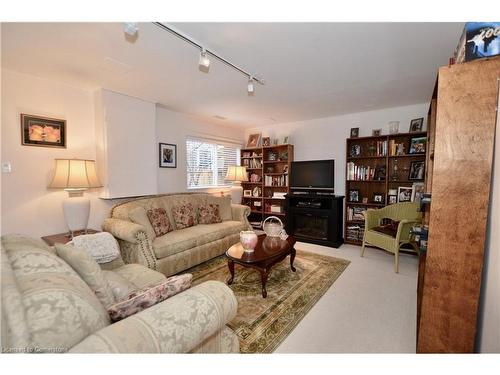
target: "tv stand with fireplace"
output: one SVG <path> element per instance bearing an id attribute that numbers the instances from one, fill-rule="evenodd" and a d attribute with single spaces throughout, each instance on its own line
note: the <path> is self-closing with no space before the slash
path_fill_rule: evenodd
<path id="1" fill-rule="evenodd" d="M 287 218 L 286 223 L 286 231 L 300 241 L 338 248 L 344 243 L 343 232 L 343 196 L 335 196 L 333 192 L 315 191 L 292 191 L 292 193 L 286 195 L 285 206 L 285 210 Z"/>

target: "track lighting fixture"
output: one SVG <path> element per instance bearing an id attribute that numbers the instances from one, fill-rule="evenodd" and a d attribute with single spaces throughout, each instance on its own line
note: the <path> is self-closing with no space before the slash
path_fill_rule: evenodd
<path id="1" fill-rule="evenodd" d="M 248 81 L 247 90 L 248 95 L 253 95 L 255 90 L 253 81 L 254 81 L 253 77 L 251 76 L 250 76 Z"/>
<path id="2" fill-rule="evenodd" d="M 208 73 L 210 65 L 210 60 L 205 49 L 203 48 L 200 53 L 199 64 L 199 69 L 204 72 L 207 73 Z"/>
<path id="3" fill-rule="evenodd" d="M 138 25 L 136 22 L 126 22 L 124 25 L 124 31 L 127 35 L 131 36 L 135 36 L 139 30 Z"/>

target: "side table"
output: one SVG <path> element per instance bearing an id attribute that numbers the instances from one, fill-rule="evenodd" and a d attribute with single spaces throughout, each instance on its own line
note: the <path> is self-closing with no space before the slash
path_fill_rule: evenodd
<path id="1" fill-rule="evenodd" d="M 54 246 L 57 243 L 65 244 L 71 240 L 70 234 L 68 233 L 61 233 L 57 234 L 40 237 L 50 246 Z M 99 233 L 100 231 L 95 230 L 91 229 L 87 229 L 87 233 L 84 232 L 86 231 L 81 231 L 75 232 L 75 236 L 81 235 L 85 234 L 92 234 Z"/>

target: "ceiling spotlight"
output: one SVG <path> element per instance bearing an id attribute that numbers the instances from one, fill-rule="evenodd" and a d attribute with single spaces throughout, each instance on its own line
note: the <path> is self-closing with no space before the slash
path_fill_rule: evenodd
<path id="1" fill-rule="evenodd" d="M 127 35 L 131 36 L 135 36 L 137 33 L 139 29 L 138 27 L 138 23 L 134 22 L 128 22 L 124 24 L 124 31 Z"/>
<path id="2" fill-rule="evenodd" d="M 200 54 L 199 63 L 199 69 L 204 72 L 208 73 L 210 65 L 210 60 L 207 53 L 205 49 L 202 49 Z"/>
<path id="3" fill-rule="evenodd" d="M 250 76 L 248 81 L 247 90 L 248 95 L 253 95 L 255 90 L 254 85 L 254 80 L 252 76 Z"/>

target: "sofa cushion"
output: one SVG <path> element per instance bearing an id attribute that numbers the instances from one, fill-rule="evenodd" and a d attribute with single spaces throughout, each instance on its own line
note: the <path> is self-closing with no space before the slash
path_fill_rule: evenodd
<path id="1" fill-rule="evenodd" d="M 172 213 L 175 221 L 176 229 L 184 229 L 193 226 L 197 224 L 196 216 L 196 212 L 194 207 L 192 203 L 186 203 L 186 204 L 174 206 L 172 209 Z"/>
<path id="2" fill-rule="evenodd" d="M 155 231 L 151 223 L 146 210 L 144 207 L 139 206 L 134 208 L 129 211 L 129 218 L 132 222 L 143 226 L 145 230 L 148 237 L 153 241 L 156 236 Z"/>
<path id="3" fill-rule="evenodd" d="M 194 226 L 188 228 L 176 230 L 168 233 L 164 236 L 158 237 L 153 241 L 153 249 L 156 256 L 159 259 L 190 249 L 196 246 L 196 238 L 197 234 L 196 229 L 199 226 Z"/>
<path id="4" fill-rule="evenodd" d="M 115 301 L 118 302 L 124 299 L 131 293 L 139 289 L 133 284 L 117 272 L 105 270 L 101 272 L 103 272 L 104 277 L 108 283 L 112 291 Z"/>
<path id="5" fill-rule="evenodd" d="M 203 204 L 199 206 L 198 214 L 199 214 L 198 220 L 199 224 L 213 224 L 222 222 L 220 214 L 219 204 L 210 204 L 206 203 L 208 204 Z"/>
<path id="6" fill-rule="evenodd" d="M 163 208 L 152 208 L 147 211 L 147 216 L 155 233 L 156 236 L 160 236 L 164 235 L 173 230 L 173 228 L 168 217 L 166 210 Z"/>
<path id="7" fill-rule="evenodd" d="M 129 282 L 133 284 L 137 289 L 141 289 L 149 286 L 156 285 L 167 279 L 162 273 L 150 269 L 143 265 L 133 263 L 135 264 L 127 264 L 113 270 L 113 271 L 121 276 Z"/>
<path id="8" fill-rule="evenodd" d="M 113 293 L 98 264 L 85 250 L 77 248 L 71 245 L 55 244 L 57 255 L 65 261 L 72 267 L 94 292 L 105 308 L 111 305 L 115 302 Z"/>
<path id="9" fill-rule="evenodd" d="M 201 224 L 195 227 L 197 231 L 196 242 L 196 246 L 201 246 L 208 243 L 215 241 L 234 234 L 239 234 L 239 232 L 246 229 L 245 224 L 241 222 L 237 221 L 223 221 L 225 222 L 214 224 L 209 224 L 205 225 Z"/>
<path id="10" fill-rule="evenodd" d="M 107 310 L 112 321 L 118 321 L 143 310 L 156 304 L 187 289 L 191 287 L 192 275 L 190 274 L 183 274 L 185 275 L 174 276 L 167 279 L 160 284 L 135 291 L 129 294 L 127 298 L 111 306 Z"/>

